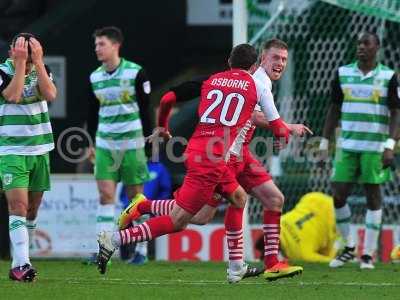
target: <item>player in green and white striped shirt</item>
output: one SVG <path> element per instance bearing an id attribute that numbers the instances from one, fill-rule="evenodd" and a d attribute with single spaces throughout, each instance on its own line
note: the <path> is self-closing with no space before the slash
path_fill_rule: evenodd
<path id="1" fill-rule="evenodd" d="M 151 128 L 148 109 L 150 89 L 150 83 L 142 67 L 119 56 L 119 51 L 123 41 L 123 35 L 117 27 L 105 27 L 95 31 L 94 35 L 95 41 L 95 50 L 98 60 L 103 63 L 90 76 L 91 87 L 96 99 L 89 99 L 91 106 L 88 127 L 89 132 L 94 131 L 92 127 L 97 127 L 95 143 L 95 174 L 100 196 L 100 203 L 97 215 L 97 232 L 113 230 L 114 222 L 114 213 L 116 185 L 120 181 L 124 184 L 129 200 L 143 191 L 143 183 L 149 179 L 145 154 L 144 150 L 145 142 L 143 134 L 149 135 Z M 95 114 L 98 118 L 98 122 L 93 122 Z M 100 104 L 97 109 L 94 104 Z"/>
<path id="2" fill-rule="evenodd" d="M 376 34 L 367 32 L 360 35 L 357 47 L 357 61 L 351 64 L 339 68 L 332 86 L 332 102 L 329 109 L 323 132 L 324 139 L 320 142 L 320 150 L 326 151 L 328 147 L 328 140 L 333 134 L 340 119 L 341 131 L 338 143 L 331 180 L 338 228 L 346 242 L 346 248 L 330 263 L 330 267 L 340 267 L 346 262 L 353 259 L 355 255 L 355 242 L 349 238 L 349 227 L 351 214 L 350 209 L 346 201 L 354 184 L 359 183 L 363 185 L 367 200 L 366 226 L 363 253 L 360 264 L 361 269 L 374 269 L 372 258 L 376 251 L 382 216 L 381 204 L 382 200 L 380 185 L 390 179 L 390 167 L 394 159 L 394 150 L 400 118 L 400 109 L 399 88 L 395 72 L 389 68 L 377 62 L 376 58 L 380 43 L 379 39 Z"/>
<path id="3" fill-rule="evenodd" d="M 48 152 L 54 148 L 52 130 L 48 112 L 47 101 L 54 101 L 57 92 L 49 70 L 43 61 L 43 50 L 38 40 L 31 34 L 23 33 L 16 36 L 11 44 L 10 58 L 0 65 L 0 174 L 2 187 L 5 191 L 9 209 L 9 226 L 13 260 L 9 275 L 10 279 L 20 281 L 32 281 L 36 275 L 36 271 L 31 265 L 29 258 L 29 242 L 32 241 L 33 232 L 36 226 L 36 218 L 38 209 L 42 200 L 43 192 L 50 189 L 50 169 Z"/>

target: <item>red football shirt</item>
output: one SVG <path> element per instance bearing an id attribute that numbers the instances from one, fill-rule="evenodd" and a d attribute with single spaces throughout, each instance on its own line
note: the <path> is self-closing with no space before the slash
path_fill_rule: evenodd
<path id="1" fill-rule="evenodd" d="M 202 84 L 201 95 L 198 111 L 199 117 L 199 122 L 191 139 L 187 147 L 187 151 L 195 150 L 219 156 L 225 154 L 235 139 L 240 130 L 250 118 L 253 111 L 258 100 L 256 85 L 251 75 L 247 71 L 236 69 L 214 74 Z"/>

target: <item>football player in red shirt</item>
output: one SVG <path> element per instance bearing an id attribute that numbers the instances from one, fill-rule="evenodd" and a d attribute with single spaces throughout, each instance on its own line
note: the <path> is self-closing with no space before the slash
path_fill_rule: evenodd
<path id="1" fill-rule="evenodd" d="M 253 157 L 248 147 L 255 129 L 255 124 L 265 128 L 280 129 L 266 122 L 262 113 L 254 111 L 252 118 L 253 122 L 247 121 L 229 150 L 230 159 L 228 161 L 228 165 L 238 181 L 243 188 L 262 202 L 264 207 L 264 233 L 266 237 L 265 252 L 265 270 L 264 277 L 271 280 L 294 275 L 301 272 L 301 268 L 279 262 L 277 257 L 279 244 L 280 216 L 283 204 L 283 195 L 273 182 L 271 177 L 262 165 Z M 244 203 L 237 199 L 232 198 L 222 185 L 217 187 L 217 191 L 236 205 L 228 207 L 225 217 L 225 223 L 229 256 L 228 282 L 236 282 L 245 277 L 254 275 L 257 271 L 243 263 L 243 243 L 242 218 Z M 271 80 L 278 80 L 285 69 L 287 60 L 287 44 L 280 40 L 272 39 L 265 43 L 261 61 L 263 66 L 258 68 L 254 75 L 271 91 L 272 85 Z M 195 80 L 189 81 L 173 88 L 162 97 L 157 129 L 155 135 L 163 134 L 166 138 L 170 137 L 168 130 L 168 117 L 173 105 L 177 102 L 187 101 L 200 95 L 201 83 L 208 77 L 200 77 Z M 129 208 L 120 216 L 120 228 L 124 228 L 143 214 L 166 215 L 170 213 L 175 203 L 175 199 L 150 201 L 139 195 L 132 202 Z M 220 202 L 213 197 L 207 203 L 190 221 L 193 224 L 203 225 L 209 222 L 215 214 L 216 208 Z M 304 124 L 287 124 L 291 134 L 301 136 L 307 132 L 312 133 Z M 267 239 L 271 233 L 273 236 Z M 287 133 L 284 129 L 282 133 Z"/>
<path id="2" fill-rule="evenodd" d="M 258 101 L 269 123 L 283 125 L 273 102 L 271 92 L 247 72 L 254 68 L 257 57 L 255 49 L 249 45 L 243 44 L 234 48 L 229 59 L 231 70 L 213 75 L 207 81 L 203 83 L 199 111 L 200 121 L 190 141 L 186 151 L 186 159 L 187 174 L 183 184 L 176 196 L 176 203 L 171 214 L 154 218 L 140 225 L 113 233 L 103 232 L 99 237 L 99 268 L 101 273 L 105 272 L 107 263 L 115 249 L 122 244 L 138 242 L 152 239 L 165 234 L 183 230 L 193 217 L 210 199 L 218 185 L 222 186 L 236 199 L 246 199 L 246 194 L 242 187 L 236 182 L 235 177 L 230 171 L 225 161 L 226 154 L 236 138 L 240 130 L 250 118 L 255 106 Z M 288 128 L 282 125 L 283 135 L 288 137 Z"/>

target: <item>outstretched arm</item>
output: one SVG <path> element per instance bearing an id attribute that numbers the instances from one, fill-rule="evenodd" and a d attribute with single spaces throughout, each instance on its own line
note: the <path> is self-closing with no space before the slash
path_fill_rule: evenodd
<path id="1" fill-rule="evenodd" d="M 290 129 L 285 122 L 281 119 L 279 114 L 276 108 L 271 90 L 263 86 L 256 81 L 258 97 L 259 102 L 258 103 L 265 118 L 268 123 L 268 127 L 273 133 L 274 137 L 279 139 L 284 139 L 285 144 L 287 144 L 289 140 L 290 133 Z"/>
<path id="2" fill-rule="evenodd" d="M 209 77 L 205 76 L 201 76 L 192 80 L 184 82 L 178 85 L 173 87 L 166 93 L 162 97 L 160 103 L 159 114 L 157 124 L 158 127 L 163 127 L 167 129 L 168 127 L 169 116 L 173 106 L 178 102 L 186 102 L 198 97 L 200 97 L 202 83 Z"/>
<path id="3" fill-rule="evenodd" d="M 266 129 L 270 129 L 271 128 L 269 123 L 266 119 L 263 113 L 258 111 L 254 111 L 252 115 L 252 123 L 256 126 L 260 128 Z M 303 124 L 291 124 L 285 123 L 290 130 L 290 134 L 296 136 L 302 136 L 308 133 L 312 135 L 313 133 L 308 127 Z"/>
<path id="4" fill-rule="evenodd" d="M 201 92 L 201 88 L 203 81 L 209 77 L 199 77 L 199 78 L 189 81 L 184 82 L 177 86 L 172 87 L 169 91 L 164 94 L 161 99 L 160 104 L 156 127 L 151 135 L 147 139 L 148 142 L 153 143 L 159 137 L 166 139 L 172 138 L 169 132 L 168 125 L 171 112 L 174 105 L 178 102 L 186 102 L 200 96 Z"/>

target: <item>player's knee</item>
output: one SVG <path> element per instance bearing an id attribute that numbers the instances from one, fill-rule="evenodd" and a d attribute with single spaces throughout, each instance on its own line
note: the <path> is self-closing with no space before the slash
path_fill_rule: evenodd
<path id="1" fill-rule="evenodd" d="M 381 200 L 378 196 L 377 198 L 368 199 L 367 201 L 367 205 L 366 205 L 368 210 L 377 210 L 381 209 Z"/>
<path id="2" fill-rule="evenodd" d="M 196 219 L 192 219 L 190 223 L 196 225 L 200 225 L 200 226 L 208 224 L 209 220 L 208 219 L 204 219 L 194 218 Z"/>
<path id="3" fill-rule="evenodd" d="M 285 198 L 283 194 L 281 192 L 280 194 L 276 196 L 275 201 L 275 206 L 278 208 L 282 209 L 284 204 Z"/>
<path id="4" fill-rule="evenodd" d="M 175 219 L 173 220 L 174 230 L 177 231 L 181 231 L 185 229 L 186 229 L 186 228 L 188 224 L 187 220 L 181 219 L 183 218 L 177 218 L 179 219 Z"/>
<path id="5" fill-rule="evenodd" d="M 238 208 L 244 208 L 247 200 L 247 195 L 241 195 L 237 197 L 233 203 L 234 206 Z"/>
<path id="6" fill-rule="evenodd" d="M 142 193 L 143 193 L 143 186 L 139 185 L 141 186 L 137 186 L 131 187 L 126 189 L 126 193 L 129 200 L 130 199 L 134 198 L 137 194 Z"/>
<path id="7" fill-rule="evenodd" d="M 196 214 L 190 221 L 191 224 L 200 225 L 205 225 L 209 223 L 212 219 L 214 215 L 214 213 L 212 214 L 207 215 L 205 214 Z"/>
<path id="8" fill-rule="evenodd" d="M 180 231 L 185 229 L 190 221 L 192 217 L 192 216 L 181 209 L 180 210 L 176 210 L 172 212 L 170 216 L 171 216 L 173 225 L 175 231 Z"/>
<path id="9" fill-rule="evenodd" d="M 285 198 L 284 199 L 284 195 L 281 193 L 276 193 L 273 195 L 262 199 L 262 204 L 263 202 L 264 209 L 276 211 L 281 211 L 283 207 Z"/>
<path id="10" fill-rule="evenodd" d="M 37 217 L 38 210 L 38 206 L 29 206 L 27 213 L 27 219 L 30 220 L 35 220 Z"/>
<path id="11" fill-rule="evenodd" d="M 8 205 L 9 207 L 9 214 L 11 215 L 26 216 L 28 210 L 28 206 L 26 202 L 18 200 L 12 200 L 14 201 L 10 201 Z"/>
<path id="12" fill-rule="evenodd" d="M 112 204 L 114 201 L 114 191 L 109 190 L 111 189 L 104 188 L 99 190 L 100 198 L 100 204 L 104 204 L 102 205 L 108 204 Z"/>
<path id="13" fill-rule="evenodd" d="M 367 204 L 367 208 L 370 210 L 377 210 L 381 208 L 382 199 L 382 195 L 380 189 L 378 188 L 374 189 L 366 191 Z"/>
<path id="14" fill-rule="evenodd" d="M 235 207 L 240 208 L 244 208 L 245 205 L 247 200 L 247 196 L 246 192 L 242 189 L 239 189 L 235 191 L 231 198 L 232 205 Z"/>

